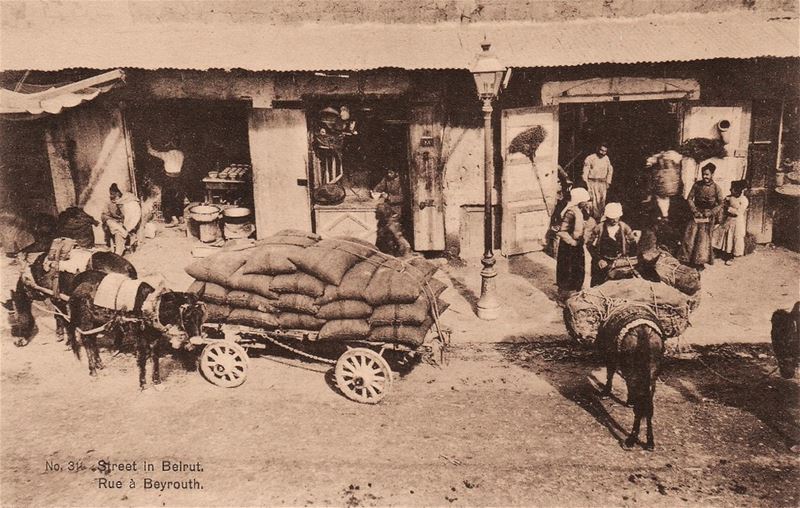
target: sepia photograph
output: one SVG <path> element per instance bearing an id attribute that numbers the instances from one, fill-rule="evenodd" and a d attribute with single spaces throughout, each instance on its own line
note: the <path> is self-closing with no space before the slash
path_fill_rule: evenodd
<path id="1" fill-rule="evenodd" d="M 795 507 L 800 506 L 800 0 L 0 0 L 0 507 L 59 507 Z"/>

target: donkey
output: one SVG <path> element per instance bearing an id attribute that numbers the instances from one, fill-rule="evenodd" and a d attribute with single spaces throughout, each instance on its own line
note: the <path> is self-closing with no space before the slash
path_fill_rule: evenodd
<path id="1" fill-rule="evenodd" d="M 46 294 L 36 289 L 27 286 L 21 275 L 15 289 L 11 291 L 11 299 L 2 305 L 13 314 L 12 335 L 19 338 L 13 343 L 19 347 L 29 345 L 35 324 L 31 308 L 32 299 L 42 301 L 48 298 Z M 69 296 L 77 285 L 79 275 L 63 271 L 56 274 L 50 274 L 45 270 L 44 264 L 47 254 L 46 252 L 37 256 L 30 266 L 30 273 L 36 285 L 48 289 L 52 286 L 52 277 L 58 276 L 57 288 L 59 293 Z M 133 280 L 138 276 L 135 267 L 127 260 L 113 252 L 94 252 L 88 259 L 85 270 L 92 270 L 107 273 L 116 273 L 125 274 Z M 57 341 L 63 341 L 66 335 L 65 328 L 67 321 L 63 316 L 67 313 L 67 303 L 58 295 L 54 295 L 49 299 L 60 314 L 55 314 Z"/>
<path id="2" fill-rule="evenodd" d="M 81 275 L 82 280 L 73 291 L 67 303 L 71 319 L 67 327 L 67 332 L 76 357 L 80 358 L 80 346 L 86 349 L 90 376 L 97 376 L 97 369 L 103 368 L 97 343 L 97 328 L 135 338 L 140 389 L 144 389 L 146 382 L 146 363 L 149 355 L 153 359 L 152 384 L 160 384 L 159 362 L 161 341 L 168 327 L 176 327 L 189 337 L 199 336 L 206 316 L 205 304 L 198 301 L 196 296 L 188 293 L 167 291 L 159 293 L 154 287 L 141 281 L 136 290 L 132 307 L 123 311 L 95 305 L 95 297 L 102 282 L 109 274 L 91 271 Z"/>
<path id="3" fill-rule="evenodd" d="M 613 312 L 603 324 L 598 334 L 597 345 L 605 360 L 607 372 L 607 381 L 600 395 L 604 397 L 611 395 L 612 381 L 615 372 L 619 371 L 628 386 L 628 405 L 633 405 L 634 421 L 632 429 L 624 443 L 628 449 L 638 442 L 641 419 L 645 417 L 647 426 L 647 439 L 643 449 L 651 451 L 655 448 L 652 421 L 654 409 L 653 401 L 657 379 L 664 350 L 664 335 L 657 317 L 646 306 L 630 305 Z"/>

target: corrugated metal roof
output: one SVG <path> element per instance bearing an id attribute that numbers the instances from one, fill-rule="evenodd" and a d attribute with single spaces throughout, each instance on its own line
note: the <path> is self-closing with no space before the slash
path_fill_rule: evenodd
<path id="1" fill-rule="evenodd" d="M 684 61 L 720 58 L 800 57 L 800 26 L 797 15 L 745 13 L 657 15 L 627 19 L 596 19 L 556 22 L 441 23 L 426 25 L 337 24 L 269 25 L 238 23 L 192 25 L 188 23 L 113 25 L 95 22 L 71 23 L 61 26 L 32 26 L 5 28 L 0 35 L 0 69 L 54 70 L 73 67 L 106 68 L 116 67 L 200 69 L 217 68 L 240 68 L 249 70 L 296 71 L 364 70 L 386 67 L 410 69 L 468 69 L 484 38 L 488 39 L 501 60 L 510 67 L 568 66 L 597 63 L 622 63 Z"/>

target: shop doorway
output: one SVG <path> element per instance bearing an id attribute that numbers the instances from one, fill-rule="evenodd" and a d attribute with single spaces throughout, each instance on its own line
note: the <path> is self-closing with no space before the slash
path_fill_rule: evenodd
<path id="1" fill-rule="evenodd" d="M 136 187 L 142 201 L 152 200 L 167 183 L 165 172 L 165 160 L 156 154 L 177 150 L 182 154 L 181 185 L 187 199 L 192 202 L 208 201 L 210 196 L 216 202 L 252 207 L 253 203 L 250 164 L 250 152 L 248 130 L 249 103 L 238 101 L 180 100 L 157 101 L 132 107 L 126 111 L 126 120 L 131 139 L 134 159 Z M 216 190 L 209 189 L 204 179 L 208 179 L 210 173 L 223 173 L 228 167 L 237 167 L 236 175 L 228 178 L 231 183 Z M 161 210 L 160 200 L 154 200 L 154 209 Z"/>
<path id="2" fill-rule="evenodd" d="M 350 97 L 335 98 L 328 97 L 307 100 L 307 121 L 309 136 L 311 191 L 314 229 L 323 236 L 351 236 L 375 243 L 377 230 L 376 207 L 386 199 L 399 213 L 404 236 L 411 242 L 412 220 L 410 206 L 408 147 L 408 113 L 402 102 L 394 99 L 370 99 Z M 387 187 L 386 178 L 389 171 L 396 173 L 396 177 Z M 379 197 L 378 193 L 388 191 L 388 196 Z"/>
<path id="3" fill-rule="evenodd" d="M 647 198 L 647 186 L 643 185 L 646 160 L 653 154 L 677 147 L 680 139 L 680 114 L 679 101 L 672 100 L 636 101 L 584 103 L 568 103 L 560 105 L 559 115 L 560 127 L 559 162 L 576 183 L 581 177 L 584 158 L 594 151 L 598 143 L 607 143 L 610 159 L 614 168 L 614 178 L 608 194 L 608 201 L 620 201 L 626 211 L 626 216 L 631 216 L 637 209 L 640 202 Z"/>

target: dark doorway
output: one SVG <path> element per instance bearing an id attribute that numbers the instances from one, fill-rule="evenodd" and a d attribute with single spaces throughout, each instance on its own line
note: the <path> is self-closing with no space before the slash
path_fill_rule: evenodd
<path id="1" fill-rule="evenodd" d="M 136 164 L 136 183 L 142 200 L 152 196 L 162 179 L 163 161 L 148 154 L 147 142 L 157 151 L 180 150 L 184 155 L 183 169 L 186 195 L 190 201 L 204 201 L 205 189 L 202 179 L 211 171 L 220 171 L 233 164 L 250 164 L 248 125 L 249 103 L 233 101 L 181 100 L 166 100 L 132 106 L 127 112 Z M 252 199 L 252 188 L 247 184 L 247 195 L 240 198 L 242 203 Z"/>
<path id="2" fill-rule="evenodd" d="M 606 143 L 614 171 L 613 181 L 608 194 L 608 201 L 622 202 L 628 216 L 646 196 L 646 188 L 639 184 L 648 157 L 656 153 L 676 147 L 679 143 L 680 127 L 678 102 L 662 100 L 646 101 L 610 102 L 571 104 L 561 104 L 559 113 L 560 130 L 559 162 L 576 182 L 580 179 L 584 158 L 594 151 L 598 143 Z"/>

